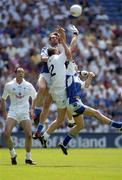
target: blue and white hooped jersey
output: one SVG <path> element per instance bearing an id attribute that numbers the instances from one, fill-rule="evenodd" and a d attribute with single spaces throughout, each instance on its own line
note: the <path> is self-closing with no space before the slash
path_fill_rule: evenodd
<path id="1" fill-rule="evenodd" d="M 81 81 L 77 73 L 74 75 L 66 75 L 66 84 L 67 94 L 67 98 L 69 98 L 69 100 L 72 100 L 72 98 L 79 97 L 79 99 L 82 95 L 81 90 L 81 86 L 84 84 L 83 81 Z"/>
<path id="2" fill-rule="evenodd" d="M 41 73 L 49 73 L 48 66 L 47 67 L 47 62 L 41 62 L 40 74 Z M 47 51 L 49 47 L 48 46 L 43 48 L 42 48 L 41 52 L 40 56 L 41 54 L 41 57 L 48 57 L 48 55 Z"/>
<path id="3" fill-rule="evenodd" d="M 84 83 L 82 82 L 77 74 L 73 75 L 67 75 L 66 78 L 66 83 L 67 99 L 67 106 L 68 110 L 72 113 L 73 116 L 77 116 L 83 113 L 85 109 L 85 105 L 82 103 L 81 98 L 82 96 L 81 87 Z"/>

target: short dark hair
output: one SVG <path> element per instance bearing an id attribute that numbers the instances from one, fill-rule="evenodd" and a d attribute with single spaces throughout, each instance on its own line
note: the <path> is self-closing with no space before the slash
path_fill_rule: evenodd
<path id="1" fill-rule="evenodd" d="M 47 52 L 49 57 L 55 54 L 56 48 L 48 48 Z"/>
<path id="2" fill-rule="evenodd" d="M 24 70 L 23 67 L 20 66 L 16 67 L 15 72 L 16 75 L 18 69 L 20 68 Z"/>

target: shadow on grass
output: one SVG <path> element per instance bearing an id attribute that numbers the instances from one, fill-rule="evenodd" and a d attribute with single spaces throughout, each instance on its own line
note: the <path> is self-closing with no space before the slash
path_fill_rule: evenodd
<path id="1" fill-rule="evenodd" d="M 103 165 L 97 165 L 99 166 L 94 165 L 90 166 L 92 165 L 49 165 L 41 164 L 37 163 L 36 165 L 23 164 L 19 164 L 19 163 L 16 165 L 12 165 L 7 163 L 5 164 L 1 164 L 1 166 L 11 167 L 9 166 L 14 167 L 27 167 L 42 168 L 84 168 L 95 169 L 99 169 L 103 168 Z M 117 166 L 119 167 L 113 166 L 106 166 L 107 169 L 122 169 L 122 166 Z"/>

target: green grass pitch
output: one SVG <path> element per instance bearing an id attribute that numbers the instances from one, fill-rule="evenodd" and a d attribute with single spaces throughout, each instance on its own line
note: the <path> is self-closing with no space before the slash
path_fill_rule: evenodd
<path id="1" fill-rule="evenodd" d="M 24 163 L 25 157 L 25 150 L 23 149 L 18 149 L 16 150 L 17 154 L 17 159 L 18 165 L 14 166 L 13 167 L 10 163 L 10 157 L 7 149 L 0 149 L 0 180 L 37 180 L 35 179 L 42 180 L 121 180 L 122 178 L 122 149 L 69 149 L 69 155 L 67 156 L 63 155 L 60 149 L 43 149 L 39 148 L 41 149 L 32 149 L 32 158 L 36 161 L 37 165 L 33 166 L 27 165 Z"/>

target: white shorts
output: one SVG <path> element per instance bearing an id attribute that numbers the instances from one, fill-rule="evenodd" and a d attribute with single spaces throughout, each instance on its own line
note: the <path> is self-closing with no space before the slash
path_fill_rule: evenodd
<path id="1" fill-rule="evenodd" d="M 67 97 L 66 94 L 66 90 L 63 90 L 59 91 L 51 91 L 53 92 L 50 91 L 53 101 L 56 103 L 58 109 L 61 109 L 66 108 Z"/>
<path id="2" fill-rule="evenodd" d="M 38 83 L 40 79 L 43 78 L 44 78 L 44 79 L 46 82 L 48 89 L 51 85 L 51 82 L 50 73 L 41 73 L 39 76 L 38 81 Z"/>
<path id="3" fill-rule="evenodd" d="M 8 118 L 10 118 L 14 119 L 19 123 L 24 120 L 30 120 L 30 116 L 29 112 L 23 112 L 23 109 L 21 112 L 13 111 L 9 111 L 8 114 Z"/>

